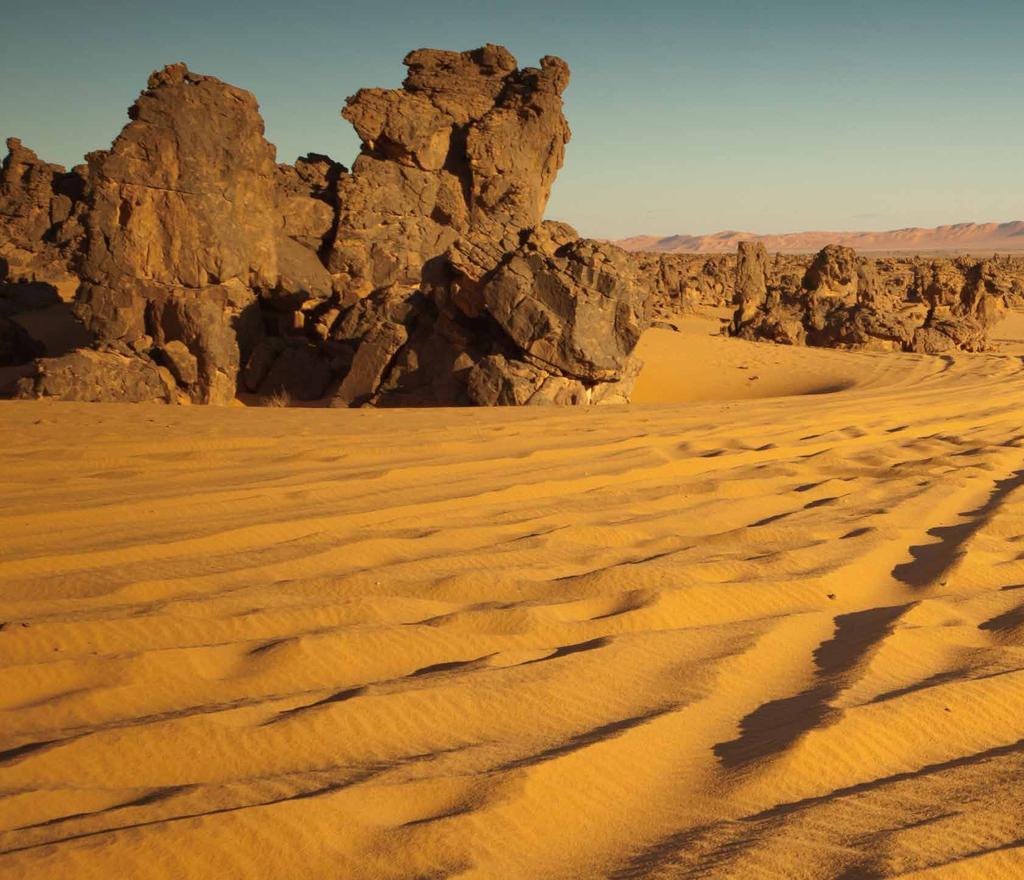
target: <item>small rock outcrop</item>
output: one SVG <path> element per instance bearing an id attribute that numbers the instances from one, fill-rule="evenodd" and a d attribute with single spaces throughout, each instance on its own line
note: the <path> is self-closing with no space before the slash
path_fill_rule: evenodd
<path id="1" fill-rule="evenodd" d="M 58 240 L 57 230 L 67 220 L 80 193 L 82 182 L 77 172 L 67 173 L 63 166 L 45 162 L 13 136 L 6 141 L 8 153 L 0 166 L 0 257 L 9 262 L 16 261 L 18 257 L 38 257 L 37 262 L 59 259 L 56 247 Z"/>
<path id="2" fill-rule="evenodd" d="M 734 316 L 729 328 L 730 334 L 748 339 L 828 347 L 870 348 L 935 354 L 954 351 L 983 351 L 988 345 L 988 331 L 1004 305 L 1007 291 L 1014 289 L 994 261 L 963 258 L 956 260 L 914 260 L 911 265 L 892 260 L 872 260 L 860 257 L 849 247 L 830 245 L 821 250 L 810 262 L 798 284 L 793 276 L 772 271 L 762 245 L 742 243 L 737 259 Z"/>
<path id="3" fill-rule="evenodd" d="M 196 403 L 226 403 L 235 398 L 238 370 L 263 331 L 256 300 L 284 298 L 297 305 L 331 296 L 332 281 L 314 252 L 288 236 L 280 210 L 279 171 L 272 146 L 264 138 L 263 125 L 254 96 L 212 77 L 196 75 L 179 63 L 155 73 L 129 113 L 131 120 L 109 149 L 88 155 L 84 191 L 74 218 L 81 230 L 71 262 L 82 282 L 78 295 L 79 315 L 101 344 L 122 343 L 148 352 L 155 361 L 182 362 L 166 350 L 171 342 L 183 345 L 195 361 L 195 367 L 175 372 L 184 393 Z M 296 236 L 307 236 L 316 220 L 295 223 Z"/>

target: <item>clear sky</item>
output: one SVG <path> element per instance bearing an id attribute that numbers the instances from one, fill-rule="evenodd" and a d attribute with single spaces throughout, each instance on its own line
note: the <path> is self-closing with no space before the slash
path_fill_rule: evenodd
<path id="1" fill-rule="evenodd" d="M 866 229 L 1024 218 L 1024 3 L 1019 0 L 816 0 L 668 2 L 430 0 L 247 0 L 48 0 L 44 3 L 6 0 L 0 56 L 0 136 L 15 135 L 50 161 L 75 165 L 87 151 L 108 146 L 151 70 L 177 60 L 255 92 L 282 162 L 313 150 L 350 164 L 359 146 L 350 126 L 337 115 L 345 97 L 364 86 L 398 86 L 405 72 L 400 59 L 413 47 L 468 49 L 490 41 L 507 45 L 525 67 L 546 54 L 562 55 L 574 71 L 565 106 L 574 134 L 547 213 L 591 235 L 702 233 L 728 229 L 779 232 L 813 229 Z"/>

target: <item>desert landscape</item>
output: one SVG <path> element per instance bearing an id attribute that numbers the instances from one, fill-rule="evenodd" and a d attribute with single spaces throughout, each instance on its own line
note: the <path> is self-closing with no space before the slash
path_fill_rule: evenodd
<path id="1" fill-rule="evenodd" d="M 4 712 L 1 876 L 104 877 L 1018 877 L 1024 866 L 1020 841 L 1024 713 L 1022 684 L 1023 352 L 941 357 L 774 346 L 709 335 L 710 322 L 690 322 L 684 333 L 653 329 L 640 344 L 660 374 L 641 374 L 633 407 L 373 410 L 250 409 L 16 401 L 3 404 L 3 561 L 0 567 Z"/>
<path id="2" fill-rule="evenodd" d="M 111 145 L 67 170 L 10 136 L 0 184 L 0 878 L 509 878 L 813 878 L 823 880 L 1024 877 L 1024 254 L 1021 221 L 870 232 L 589 237 L 548 216 L 549 196 L 566 159 L 568 62 L 550 54 L 524 68 L 503 45 L 468 50 L 414 49 L 399 88 L 360 87 L 341 110 L 361 144 L 351 168 L 319 152 L 281 163 L 253 93 L 177 62 L 153 71 Z"/>

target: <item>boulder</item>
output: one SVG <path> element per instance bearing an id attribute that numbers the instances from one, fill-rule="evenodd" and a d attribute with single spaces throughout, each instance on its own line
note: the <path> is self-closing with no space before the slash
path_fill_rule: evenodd
<path id="1" fill-rule="evenodd" d="M 481 293 L 484 308 L 526 358 L 553 373 L 590 383 L 621 380 L 640 335 L 649 324 L 648 293 L 635 283 L 632 259 L 623 251 L 612 244 L 571 237 L 572 229 L 560 224 L 543 224 L 527 234 L 524 241 L 483 283 Z"/>
<path id="2" fill-rule="evenodd" d="M 184 343 L 179 340 L 172 340 L 165 343 L 160 351 L 167 367 L 179 385 L 187 388 L 197 382 L 199 377 L 198 359 L 190 351 Z"/>
<path id="3" fill-rule="evenodd" d="M 173 403 L 178 400 L 175 382 L 169 371 L 147 359 L 118 352 L 81 349 L 62 356 L 37 361 L 34 374 L 18 381 L 16 396 L 20 398 L 51 398 L 63 400 L 87 402 L 150 402 Z"/>
<path id="4" fill-rule="evenodd" d="M 401 323 L 382 323 L 369 330 L 358 344 L 350 367 L 332 400 L 332 406 L 358 406 L 369 401 L 378 390 L 386 370 L 400 349 L 408 339 L 408 332 Z"/>

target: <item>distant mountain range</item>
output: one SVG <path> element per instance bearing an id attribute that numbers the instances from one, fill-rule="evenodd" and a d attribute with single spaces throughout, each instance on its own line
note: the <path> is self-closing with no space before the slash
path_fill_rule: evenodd
<path id="1" fill-rule="evenodd" d="M 730 230 L 706 235 L 636 236 L 615 242 L 625 250 L 670 253 L 708 253 L 733 252 L 741 241 L 761 241 L 769 252 L 800 253 L 815 252 L 828 244 L 842 244 L 864 252 L 989 252 L 1024 251 L 1024 220 L 1002 223 L 964 223 L 928 228 L 915 227 L 879 232 L 832 232 L 818 231 L 763 235 Z"/>

